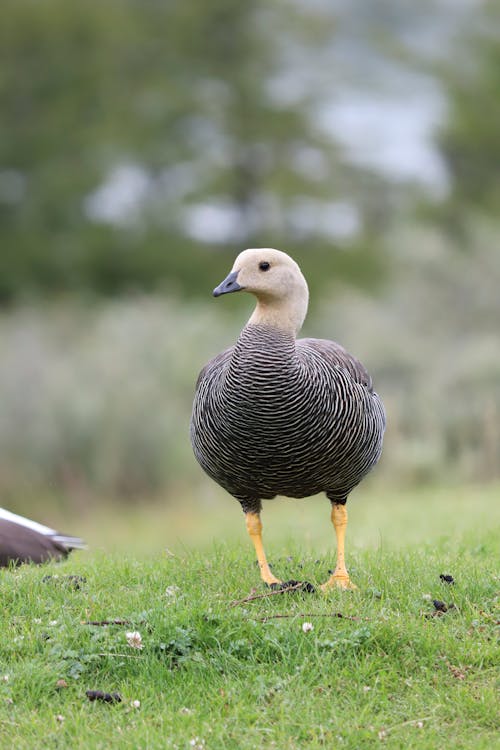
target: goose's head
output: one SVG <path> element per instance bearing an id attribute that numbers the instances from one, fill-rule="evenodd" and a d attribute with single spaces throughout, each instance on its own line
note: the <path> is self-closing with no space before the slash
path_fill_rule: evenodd
<path id="1" fill-rule="evenodd" d="M 257 305 L 249 323 L 267 325 L 296 333 L 300 330 L 307 311 L 308 299 L 308 286 L 297 263 L 285 253 L 271 248 L 247 249 L 240 253 L 236 259 L 231 272 L 221 284 L 215 288 L 213 294 L 217 297 L 223 294 L 239 291 L 251 292 L 257 299 Z"/>

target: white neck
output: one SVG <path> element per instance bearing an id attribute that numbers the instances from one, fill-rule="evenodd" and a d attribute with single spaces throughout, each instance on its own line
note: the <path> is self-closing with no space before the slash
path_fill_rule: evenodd
<path id="1" fill-rule="evenodd" d="M 289 332 L 296 336 L 300 330 L 306 316 L 308 304 L 308 292 L 307 287 L 295 290 L 297 291 L 291 298 L 280 299 L 269 297 L 257 297 L 257 304 L 253 313 L 248 322 L 252 325 L 264 325 Z"/>

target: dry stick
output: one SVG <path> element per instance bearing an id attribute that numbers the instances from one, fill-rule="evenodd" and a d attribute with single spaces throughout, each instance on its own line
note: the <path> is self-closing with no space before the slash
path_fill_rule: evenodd
<path id="1" fill-rule="evenodd" d="M 90 621 L 82 621 L 82 625 L 100 626 L 117 625 L 126 625 L 128 626 L 134 624 L 130 620 L 122 619 L 110 619 L 112 620 Z M 143 624 L 145 622 L 141 620 L 139 624 Z"/>
<path id="2" fill-rule="evenodd" d="M 301 588 L 303 584 L 300 582 L 292 586 L 286 588 L 274 590 L 270 592 L 264 594 L 256 595 L 252 595 L 240 600 L 235 600 L 230 603 L 230 606 L 233 607 L 252 601 L 270 597 L 283 594 L 292 591 L 297 590 Z"/>
<path id="3" fill-rule="evenodd" d="M 424 717 L 417 719 L 408 720 L 404 722 L 396 724 L 382 730 L 387 733 L 395 729 L 411 725 L 419 724 L 417 723 L 428 721 L 432 719 L 432 715 L 428 717 Z"/>
<path id="4" fill-rule="evenodd" d="M 299 617 L 303 618 L 316 617 L 329 617 L 342 619 L 346 619 L 352 621 L 371 621 L 371 618 L 363 617 L 365 618 L 354 616 L 346 615 L 340 612 L 336 612 L 332 613 L 295 613 L 273 614 L 258 618 L 254 618 L 258 621 L 265 622 L 270 619 L 277 618 L 286 618 Z"/>
<path id="5" fill-rule="evenodd" d="M 362 618 L 354 616 L 345 615 L 339 611 L 334 613 L 296 613 L 274 614 L 255 619 L 261 622 L 265 622 L 270 619 L 274 618 L 309 617 L 332 617 L 342 619 L 347 619 L 353 621 L 360 621 L 358 620 L 370 621 L 371 618 Z M 248 602 L 257 600 L 299 589 L 303 583 L 299 583 L 292 586 L 285 588 L 258 595 L 252 595 L 240 600 L 236 600 L 230 603 L 231 608 Z"/>

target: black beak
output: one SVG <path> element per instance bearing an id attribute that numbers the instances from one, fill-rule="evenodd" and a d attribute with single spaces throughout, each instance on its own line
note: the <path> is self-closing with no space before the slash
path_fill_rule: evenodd
<path id="1" fill-rule="evenodd" d="M 213 291 L 213 296 L 217 297 L 223 294 L 235 292 L 240 290 L 244 288 L 238 284 L 236 280 L 238 275 L 238 271 L 233 271 L 220 283 Z"/>

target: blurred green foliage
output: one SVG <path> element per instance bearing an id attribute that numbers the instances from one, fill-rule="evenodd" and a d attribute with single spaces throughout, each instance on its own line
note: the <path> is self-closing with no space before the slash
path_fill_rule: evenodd
<path id="1" fill-rule="evenodd" d="M 500 97 L 500 46 L 498 41 L 500 33 L 500 1 L 488 0 L 479 10 L 471 24 L 456 42 L 456 55 L 441 67 L 441 77 L 445 85 L 449 104 L 448 116 L 439 138 L 439 143 L 451 177 L 451 188 L 448 200 L 441 209 L 443 216 L 463 225 L 470 211 L 479 211 L 498 220 L 500 205 Z"/>
<path id="2" fill-rule="evenodd" d="M 329 272 L 362 284 L 371 283 L 382 266 L 376 234 L 388 207 L 385 193 L 376 189 L 381 180 L 344 164 L 330 138 L 319 131 L 311 116 L 318 98 L 313 88 L 291 104 L 279 92 L 285 50 L 297 44 L 303 54 L 330 43 L 336 32 L 331 16 L 311 18 L 287 3 L 188 0 L 184 3 L 160 3 L 150 0 L 68 3 L 63 0 L 4 0 L 0 30 L 0 238 L 0 302 L 35 294 L 88 289 L 103 293 L 140 289 L 179 289 L 185 294 L 202 293 L 219 281 L 220 269 L 230 265 L 236 253 L 245 246 L 279 245 L 301 259 L 315 250 L 315 261 L 308 270 L 312 285 L 320 284 Z M 324 235 L 313 213 L 354 196 L 362 205 L 363 222 L 347 253 L 334 251 L 344 244 Z M 208 208 L 230 227 L 218 237 L 192 237 L 192 212 Z M 106 184 L 140 192 L 139 200 L 118 210 L 107 207 Z M 297 225 L 297 207 L 312 214 L 305 229 Z M 224 256 L 213 269 L 213 250 Z"/>

